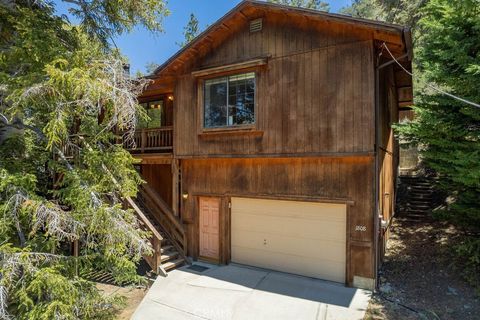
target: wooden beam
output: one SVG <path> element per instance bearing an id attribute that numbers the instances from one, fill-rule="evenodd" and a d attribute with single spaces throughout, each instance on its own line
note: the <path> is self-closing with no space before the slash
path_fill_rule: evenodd
<path id="1" fill-rule="evenodd" d="M 243 193 L 231 192 L 227 192 L 223 194 L 219 194 L 198 192 L 193 192 L 192 195 L 196 197 L 200 196 L 211 197 L 222 197 L 227 196 L 227 197 L 250 198 L 261 199 L 282 200 L 297 201 L 314 202 L 331 203 L 346 204 L 351 206 L 355 205 L 355 200 L 348 198 L 323 197 L 317 196 L 292 195 L 290 194 L 277 194 L 255 193 L 249 194 Z"/>
<path id="2" fill-rule="evenodd" d="M 141 164 L 171 164 L 173 160 L 173 158 L 172 154 L 133 154 L 134 157 L 139 159 L 141 160 Z"/>
<path id="3" fill-rule="evenodd" d="M 178 206 L 179 202 L 179 167 L 178 160 L 174 159 L 171 164 L 172 176 L 172 210 L 175 216 L 179 216 Z"/>
<path id="4" fill-rule="evenodd" d="M 347 158 L 363 160 L 370 159 L 374 157 L 375 153 L 373 152 L 317 152 L 295 153 L 287 153 L 265 154 L 219 154 L 197 155 L 178 155 L 177 158 L 180 159 L 196 159 L 219 158 L 235 159 L 254 158 L 266 159 L 291 158 L 326 158 L 324 159 L 333 158 Z"/>
<path id="5" fill-rule="evenodd" d="M 398 103 L 398 107 L 401 109 L 405 108 L 406 107 L 412 106 L 413 105 L 413 101 L 404 101 L 406 102 L 402 102 Z"/>

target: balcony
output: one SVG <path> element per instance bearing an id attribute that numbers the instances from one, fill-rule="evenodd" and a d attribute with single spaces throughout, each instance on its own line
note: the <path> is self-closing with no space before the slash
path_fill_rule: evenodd
<path id="1" fill-rule="evenodd" d="M 134 140 L 134 143 L 127 141 L 123 141 L 124 148 L 134 153 L 171 153 L 173 150 L 173 126 L 163 126 L 165 127 L 143 129 L 139 129 L 135 132 L 133 140 Z"/>

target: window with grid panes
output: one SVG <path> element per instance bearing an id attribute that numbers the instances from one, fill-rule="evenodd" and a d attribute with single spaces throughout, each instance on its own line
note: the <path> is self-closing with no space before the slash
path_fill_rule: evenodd
<path id="1" fill-rule="evenodd" d="M 227 76 L 205 80 L 204 85 L 204 128 L 218 128 L 251 125 L 255 123 L 255 72 L 246 73 Z"/>
<path id="2" fill-rule="evenodd" d="M 152 101 L 141 104 L 145 109 L 149 119 L 139 119 L 137 124 L 137 128 L 142 129 L 154 128 L 158 128 L 162 126 L 162 119 L 164 116 L 164 104 L 163 100 L 155 100 L 157 101 Z"/>

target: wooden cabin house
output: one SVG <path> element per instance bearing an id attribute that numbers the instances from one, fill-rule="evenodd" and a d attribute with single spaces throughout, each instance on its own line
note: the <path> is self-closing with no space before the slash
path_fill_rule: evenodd
<path id="1" fill-rule="evenodd" d="M 350 286 L 373 289 L 394 209 L 398 148 L 390 126 L 398 120 L 398 111 L 412 103 L 412 79 L 401 68 L 411 69 L 412 50 L 409 30 L 401 26 L 317 11 L 256 1 L 246 0 L 238 5 L 158 68 L 151 77 L 152 82 L 140 98 L 151 116 L 152 122 L 140 124 L 136 134 L 136 147 L 126 146 L 141 160 L 140 171 L 147 183 L 139 196 L 139 206 L 145 209 L 152 228 L 158 228 L 163 244 L 158 246 L 157 267 L 167 270 L 187 260 L 203 260 L 221 264 L 238 263 L 338 282 Z M 386 47 L 399 62 L 393 60 Z"/>

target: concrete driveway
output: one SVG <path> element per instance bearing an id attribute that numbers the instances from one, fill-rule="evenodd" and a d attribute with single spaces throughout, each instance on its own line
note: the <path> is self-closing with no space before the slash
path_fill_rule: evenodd
<path id="1" fill-rule="evenodd" d="M 132 319 L 139 320 L 167 319 L 171 320 L 182 319 L 209 319 L 213 320 L 242 319 L 254 320 L 259 319 L 307 319 L 352 320 L 363 319 L 370 297 L 370 291 L 348 288 L 336 283 L 267 270 L 233 264 L 226 266 L 221 266 L 197 263 L 192 267 L 185 266 L 171 272 L 165 279 L 159 276 L 133 315 Z"/>

